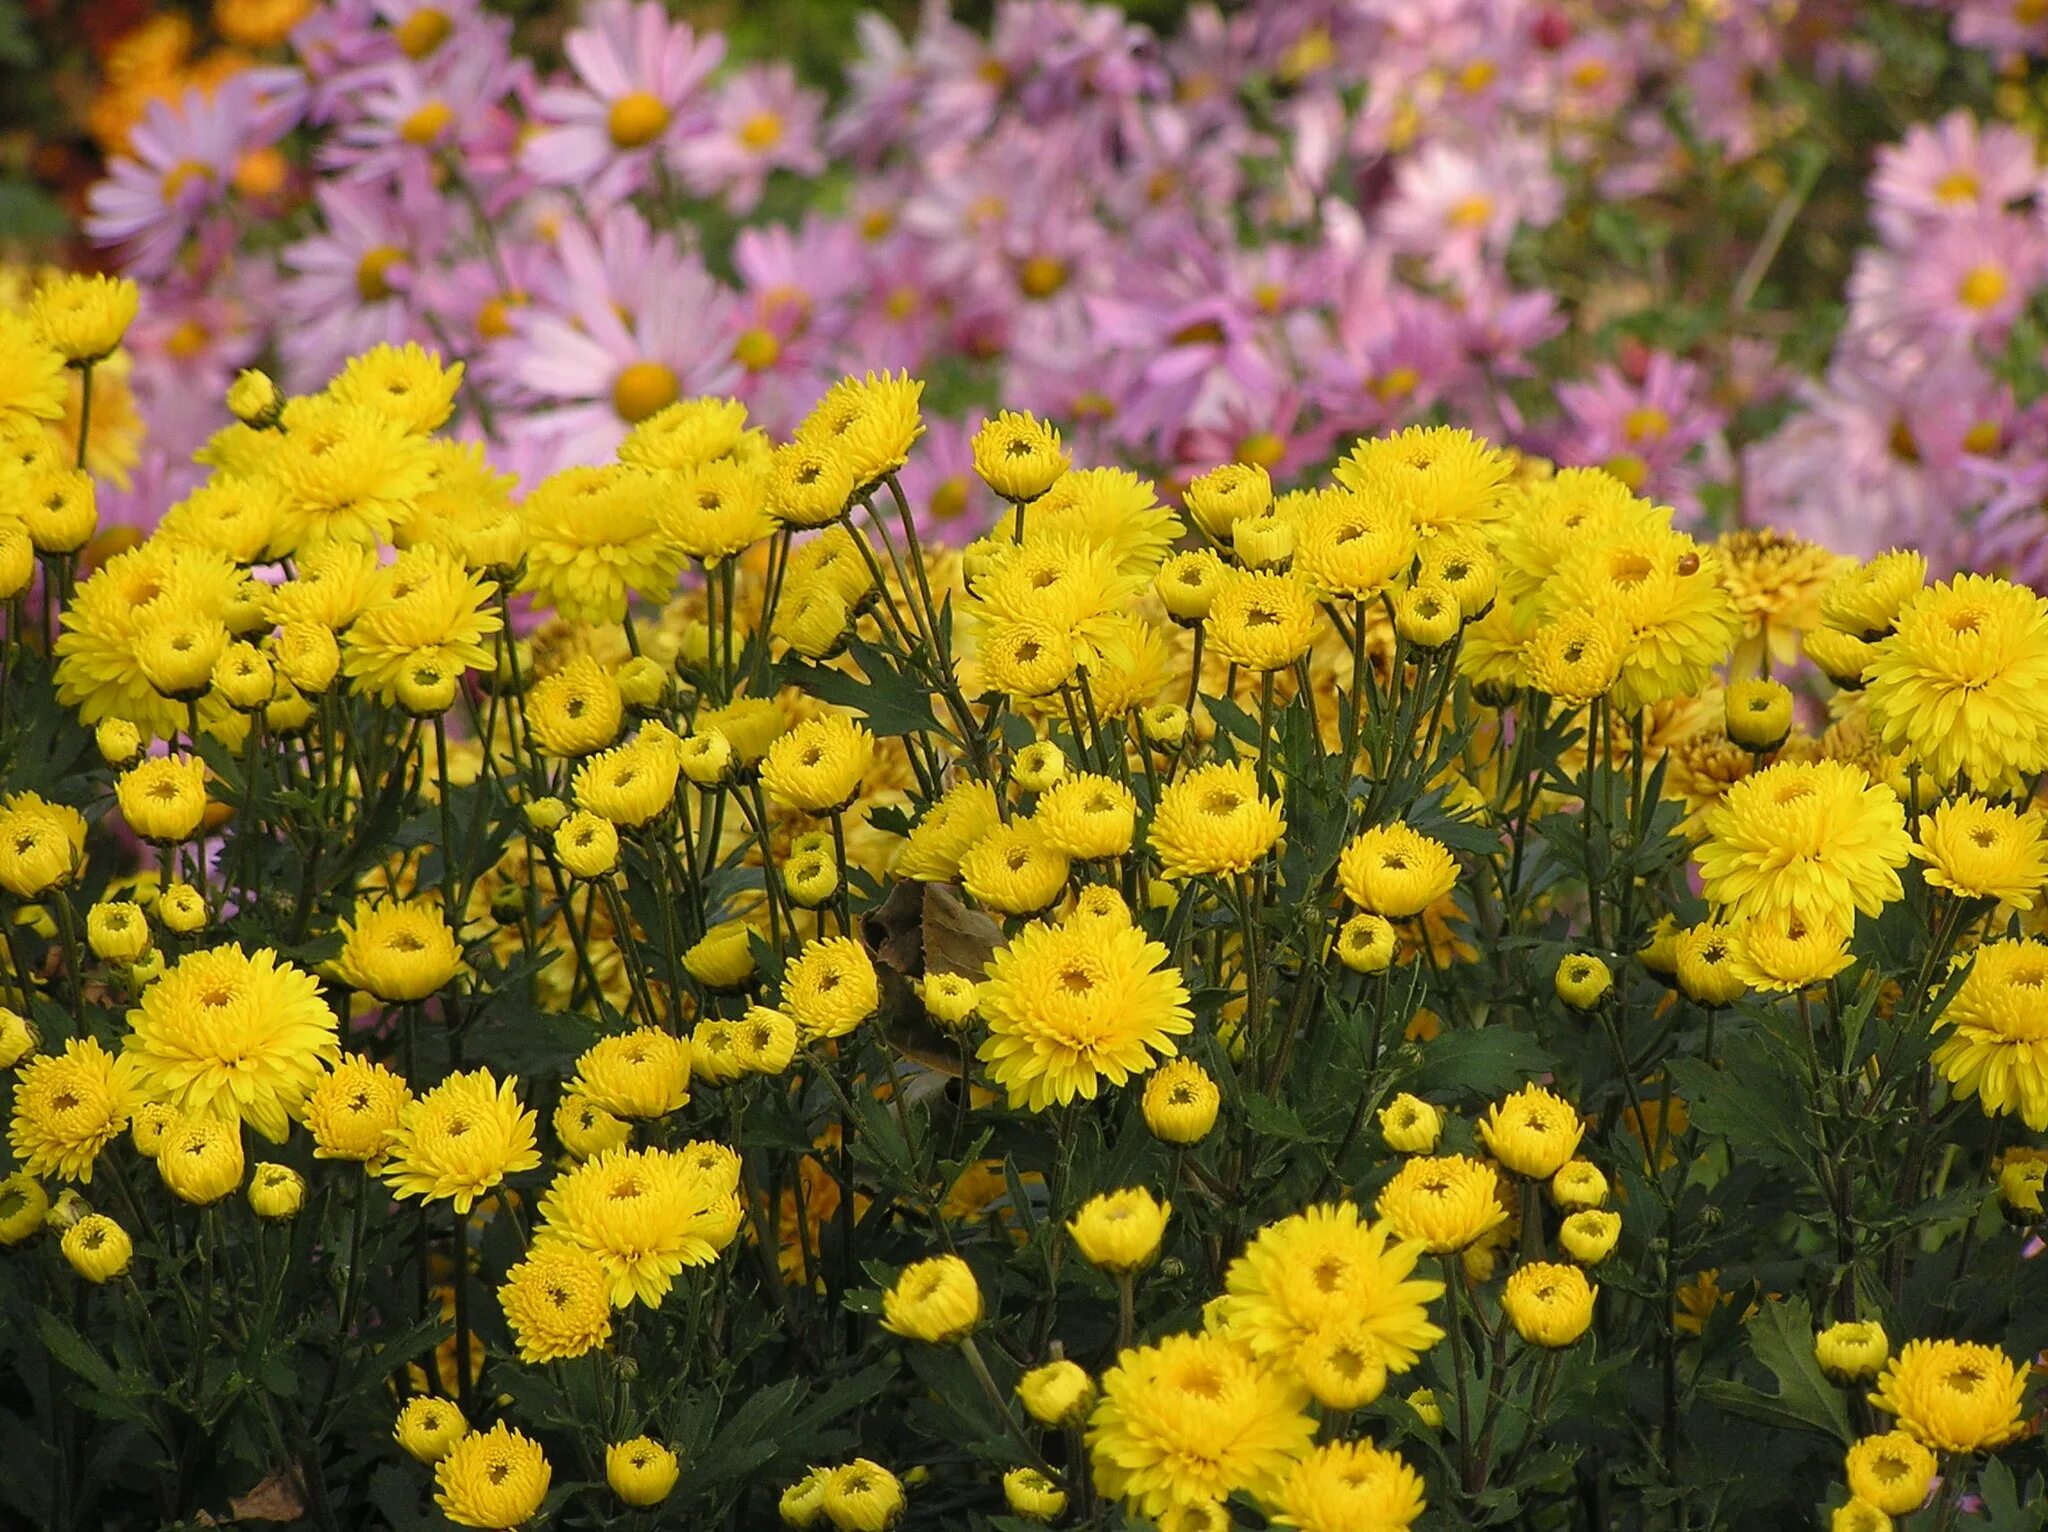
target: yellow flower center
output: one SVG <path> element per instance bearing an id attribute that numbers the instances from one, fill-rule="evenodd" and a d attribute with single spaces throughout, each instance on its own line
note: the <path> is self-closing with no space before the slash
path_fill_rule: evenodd
<path id="1" fill-rule="evenodd" d="M 1997 451 L 2002 439 L 2001 429 L 1995 421 L 1981 421 L 1972 425 L 1963 436 L 1963 445 L 1966 451 L 1975 454 L 1987 454 Z"/>
<path id="2" fill-rule="evenodd" d="M 1602 465 L 1605 470 L 1631 490 L 1639 490 L 1647 477 L 1648 466 L 1643 458 L 1635 454 L 1617 454 Z"/>
<path id="3" fill-rule="evenodd" d="M 621 149 L 632 149 L 645 145 L 660 135 L 668 125 L 670 118 L 669 110 L 656 96 L 644 91 L 634 91 L 611 102 L 607 120 L 608 133 L 614 145 Z"/>
<path id="4" fill-rule="evenodd" d="M 1024 262 L 1019 274 L 1019 286 L 1026 296 L 1035 299 L 1049 297 L 1065 285 L 1068 274 L 1065 264 L 1053 256 L 1034 255 Z"/>
<path id="5" fill-rule="evenodd" d="M 1935 184 L 1934 193 L 1938 201 L 1952 205 L 1974 201 L 1980 193 L 1980 182 L 1975 174 L 1967 170 L 1955 170 L 1944 176 Z"/>
<path id="6" fill-rule="evenodd" d="M 1989 264 L 1973 267 L 1963 278 L 1957 288 L 1957 300 L 1970 309 L 1981 311 L 1991 308 L 2003 298 L 2009 287 L 2008 277 L 2000 268 Z"/>
<path id="7" fill-rule="evenodd" d="M 1460 200 L 1451 207 L 1448 214 L 1448 220 L 1453 227 L 1477 228 L 1488 222 L 1493 212 L 1493 204 L 1491 199 L 1483 195 L 1474 194 Z"/>
<path id="8" fill-rule="evenodd" d="M 247 198 L 257 199 L 274 196 L 284 187 L 290 168 L 282 152 L 273 145 L 249 149 L 238 157 L 233 175 L 233 183 L 237 191 Z"/>
<path id="9" fill-rule="evenodd" d="M 773 365 L 779 357 L 780 345 L 774 334 L 765 328 L 755 327 L 743 332 L 734 345 L 733 358 L 751 372 L 760 372 Z"/>
<path id="10" fill-rule="evenodd" d="M 779 115 L 771 111 L 760 111 L 750 115 L 741 123 L 737 136 L 743 147 L 756 152 L 764 151 L 774 146 L 783 138 L 785 130 L 783 122 Z"/>
<path id="11" fill-rule="evenodd" d="M 407 116 L 399 126 L 399 135 L 408 143 L 421 147 L 431 146 L 450 125 L 454 116 L 452 108 L 442 101 L 431 101 L 424 104 Z"/>
<path id="12" fill-rule="evenodd" d="M 964 476 L 955 475 L 942 480 L 932 491 L 929 502 L 930 515 L 942 520 L 950 520 L 960 515 L 966 510 L 969 496 L 969 486 Z"/>
<path id="13" fill-rule="evenodd" d="M 424 7 L 412 13 L 396 30 L 395 37 L 401 50 L 409 58 L 416 60 L 423 59 L 437 50 L 452 31 L 452 20 L 441 11 Z"/>
<path id="14" fill-rule="evenodd" d="M 859 228 L 862 238 L 871 242 L 881 239 L 893 229 L 894 215 L 890 209 L 876 206 L 863 213 L 859 222 Z"/>
<path id="15" fill-rule="evenodd" d="M 1383 377 L 1370 383 L 1367 387 L 1383 403 L 1402 398 L 1412 393 L 1419 381 L 1419 376 L 1415 369 L 1405 366 L 1394 369 Z"/>
<path id="16" fill-rule="evenodd" d="M 211 180 L 212 172 L 208 167 L 196 161 L 184 160 L 175 165 L 165 174 L 162 184 L 162 197 L 167 204 L 174 202 L 185 187 L 195 180 Z"/>
<path id="17" fill-rule="evenodd" d="M 365 302 L 381 302 L 391 297 L 393 291 L 388 274 L 391 268 L 405 260 L 404 252 L 396 246 L 381 245 L 369 249 L 359 260 L 355 280 L 359 297 Z"/>
<path id="18" fill-rule="evenodd" d="M 659 362 L 644 360 L 630 364 L 620 372 L 613 386 L 613 402 L 616 413 L 629 424 L 636 424 L 674 402 L 679 396 L 679 380 L 671 369 Z"/>
<path id="19" fill-rule="evenodd" d="M 1484 90 L 1497 76 L 1497 65 L 1490 59 L 1477 59 L 1469 63 L 1458 73 L 1458 83 L 1464 91 L 1474 94 Z"/>
<path id="20" fill-rule="evenodd" d="M 489 340 L 503 339 L 512 332 L 511 311 L 526 306 L 527 299 L 524 293 L 516 290 L 489 298 L 478 311 L 477 330 L 482 338 Z"/>
<path id="21" fill-rule="evenodd" d="M 1273 432 L 1260 430 L 1241 439 L 1234 450 L 1234 460 L 1239 463 L 1271 468 L 1279 463 L 1286 451 L 1287 444 L 1284 438 Z"/>
<path id="22" fill-rule="evenodd" d="M 1624 421 L 1624 434 L 1632 444 L 1660 440 L 1668 434 L 1673 423 L 1667 412 L 1654 406 L 1642 406 L 1630 411 Z"/>
<path id="23" fill-rule="evenodd" d="M 210 334 L 206 328 L 195 320 L 187 318 L 176 327 L 166 341 L 166 349 L 171 356 L 183 360 L 191 359 L 203 353 L 210 339 Z"/>

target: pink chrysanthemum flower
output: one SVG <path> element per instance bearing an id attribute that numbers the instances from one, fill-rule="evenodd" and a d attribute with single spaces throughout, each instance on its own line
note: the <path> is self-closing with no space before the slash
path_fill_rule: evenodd
<path id="1" fill-rule="evenodd" d="M 287 275 L 279 290 L 279 339 L 294 387 L 318 387 L 334 374 L 349 357 L 383 342 L 433 341 L 410 298 L 420 264 L 437 256 L 446 239 L 451 214 L 430 184 L 409 175 L 389 190 L 332 182 L 319 186 L 315 199 L 326 229 L 286 247 L 280 259 Z"/>
<path id="2" fill-rule="evenodd" d="M 366 72 L 356 92 L 355 115 L 323 146 L 322 163 L 349 179 L 370 180 L 403 173 L 445 155 L 474 183 L 502 173 L 509 167 L 517 128 L 506 108 L 507 97 L 520 88 L 528 70 L 524 60 L 512 60 L 503 28 L 479 28 L 471 46 L 459 52 L 443 51 L 426 67 L 404 58 Z"/>
<path id="3" fill-rule="evenodd" d="M 1602 364 L 1584 381 L 1558 384 L 1557 396 L 1569 423 L 1557 450 L 1561 461 L 1603 467 L 1637 491 L 1674 504 L 1688 500 L 1692 486 L 1682 468 L 1694 450 L 1715 436 L 1725 423 L 1723 415 L 1705 397 L 1699 367 L 1661 352 L 1651 352 L 1642 364 L 1639 377 L 1631 378 L 1611 364 Z"/>
<path id="4" fill-rule="evenodd" d="M 1980 126 L 1967 113 L 1958 111 L 1935 122 L 1909 124 L 1901 143 L 1878 148 L 1869 187 L 1873 221 L 1887 242 L 1901 246 L 1938 225 L 1975 221 L 1978 216 L 2000 213 L 2040 192 L 2043 183 L 2030 137 L 2002 122 Z"/>
<path id="5" fill-rule="evenodd" d="M 1444 280 L 1467 284 L 1502 251 L 1520 225 L 1549 223 L 1561 206 L 1561 192 L 1541 145 L 1525 139 L 1508 138 L 1489 146 L 1484 156 L 1475 156 L 1439 141 L 1424 146 L 1396 170 L 1394 193 L 1382 217 L 1383 232 L 1398 248 L 1424 256 L 1434 274 Z"/>
<path id="6" fill-rule="evenodd" d="M 528 172 L 544 182 L 577 187 L 586 197 L 602 203 L 630 194 L 644 185 L 656 155 L 674 156 L 705 124 L 699 88 L 724 55 L 724 39 L 714 34 L 701 39 L 685 23 L 671 22 L 659 0 L 599 0 L 588 12 L 588 24 L 568 33 L 563 46 L 578 82 L 542 88 L 535 99 L 535 116 L 543 126 L 529 139 L 521 160 Z"/>
<path id="7" fill-rule="evenodd" d="M 731 76 L 717 90 L 706 129 L 678 146 L 674 160 L 694 191 L 722 198 L 729 211 L 743 216 L 758 204 L 770 172 L 778 169 L 813 176 L 825 167 L 819 144 L 821 101 L 817 92 L 799 86 L 792 68 L 784 62 L 750 67 Z"/>
<path id="8" fill-rule="evenodd" d="M 1999 344 L 2048 268 L 2048 247 L 2035 224 L 2012 215 L 1993 215 L 1939 227 L 1908 250 L 1870 249 L 1860 256 L 1848 284 L 1851 338 L 1878 356 L 1895 355 L 1903 349 L 1936 351 Z"/>
<path id="9" fill-rule="evenodd" d="M 522 311 L 515 322 L 516 338 L 507 343 L 506 370 L 543 405 L 526 426 L 552 440 L 558 465 L 599 462 L 610 456 L 629 427 L 683 396 L 726 393 L 738 374 L 732 360 L 731 301 L 693 254 L 682 253 L 667 234 L 653 234 L 635 211 L 620 206 L 602 216 L 596 238 L 580 224 L 565 226 L 557 245 L 568 285 L 565 307 Z"/>

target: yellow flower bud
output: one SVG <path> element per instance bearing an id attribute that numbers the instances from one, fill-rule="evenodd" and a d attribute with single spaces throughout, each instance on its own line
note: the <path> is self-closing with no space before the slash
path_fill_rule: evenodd
<path id="1" fill-rule="evenodd" d="M 1220 1107 L 1220 1092 L 1215 1082 L 1197 1062 L 1182 1057 L 1165 1062 L 1148 1077 L 1141 1104 L 1148 1129 L 1162 1142 L 1188 1146 L 1202 1140 L 1213 1128 Z"/>
<path id="2" fill-rule="evenodd" d="M 423 1395 L 409 1400 L 396 1417 L 393 1435 L 400 1447 L 421 1463 L 431 1465 L 440 1461 L 468 1431 L 467 1421 L 452 1401 Z"/>
<path id="3" fill-rule="evenodd" d="M 1084 1259 L 1103 1270 L 1122 1276 L 1147 1267 L 1156 1258 L 1171 1211 L 1171 1202 L 1161 1203 L 1144 1187 L 1131 1187 L 1090 1198 L 1069 1222 L 1068 1229 Z"/>
<path id="4" fill-rule="evenodd" d="M 1027 1371 L 1020 1379 L 1017 1388 L 1019 1398 L 1032 1419 L 1042 1425 L 1055 1428 L 1075 1424 L 1086 1417 L 1095 1400 L 1095 1386 L 1087 1372 L 1071 1360 L 1057 1360 Z"/>
<path id="5" fill-rule="evenodd" d="M 676 1453 L 645 1435 L 608 1446 L 606 1453 L 607 1482 L 619 1499 L 629 1506 L 646 1507 L 658 1504 L 669 1495 L 679 1478 L 679 1463 Z"/>
<path id="6" fill-rule="evenodd" d="M 1617 1243 L 1622 1225 L 1620 1214 L 1594 1209 L 1583 1209 L 1567 1215 L 1560 1228 L 1560 1245 L 1571 1258 L 1587 1265 L 1595 1265 L 1606 1259 Z"/>
<path id="7" fill-rule="evenodd" d="M 303 1206 L 306 1192 L 306 1182 L 300 1173 L 288 1166 L 272 1162 L 258 1164 L 248 1184 L 247 1197 L 252 1210 L 260 1217 L 267 1220 L 282 1221 L 296 1216 Z"/>
<path id="8" fill-rule="evenodd" d="M 1613 988 L 1612 974 L 1603 960 L 1590 954 L 1568 954 L 1559 964 L 1555 972 L 1554 983 L 1557 995 L 1568 1007 L 1583 1011 L 1591 1011 L 1605 1000 Z"/>
<path id="9" fill-rule="evenodd" d="M 1443 1125 L 1443 1115 L 1439 1108 L 1409 1093 L 1401 1093 L 1378 1113 L 1383 1140 L 1389 1148 L 1403 1154 L 1420 1155 L 1432 1153 L 1438 1143 Z"/>
<path id="10" fill-rule="evenodd" d="M 895 1334 L 933 1344 L 951 1344 L 968 1334 L 983 1317 L 983 1300 L 973 1271 L 959 1256 L 944 1255 L 917 1262 L 907 1266 L 883 1298 L 884 1328 Z"/>
<path id="11" fill-rule="evenodd" d="M 89 1282 L 101 1284 L 122 1276 L 130 1264 L 133 1249 L 131 1236 L 106 1214 L 93 1213 L 82 1217 L 65 1230 L 60 1245 L 62 1254 L 76 1273 Z"/>
<path id="12" fill-rule="evenodd" d="M 1793 722 L 1794 700 L 1789 688 L 1778 682 L 1754 678 L 1733 683 L 1725 693 L 1725 729 L 1731 741 L 1753 751 L 1764 752 L 1774 750 L 1784 743 Z"/>
<path id="13" fill-rule="evenodd" d="M 1822 1369 L 1842 1382 L 1865 1380 L 1878 1376 L 1890 1355 L 1889 1341 L 1883 1326 L 1875 1320 L 1837 1322 L 1820 1331 L 1815 1338 L 1815 1357 Z"/>
<path id="14" fill-rule="evenodd" d="M 1528 1343 L 1554 1349 L 1569 1346 L 1582 1337 L 1591 1324 L 1597 1288 L 1590 1284 L 1580 1266 L 1548 1262 L 1526 1262 L 1509 1275 L 1502 1293 L 1502 1307 L 1521 1338 Z"/>

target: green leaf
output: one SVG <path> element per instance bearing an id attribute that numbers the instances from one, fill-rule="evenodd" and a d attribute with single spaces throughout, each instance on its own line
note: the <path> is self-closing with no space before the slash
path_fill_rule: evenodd
<path id="1" fill-rule="evenodd" d="M 2048 1499 L 2044 1499 L 2042 1486 L 2038 1477 L 2029 1484 L 2026 1496 L 2022 1499 L 2011 1470 L 2001 1458 L 1988 1459 L 1978 1478 L 1977 1489 L 1982 1501 L 1982 1517 L 1969 1522 L 1974 1532 L 1981 1527 L 1982 1532 L 2036 1532 L 2048 1522 Z"/>
<path id="2" fill-rule="evenodd" d="M 1403 1084 L 1403 1088 L 1419 1093 L 1463 1091 L 1492 1096 L 1511 1090 L 1550 1069 L 1552 1061 L 1533 1036 L 1507 1027 L 1491 1027 L 1468 1030 L 1445 1031 L 1422 1046 L 1422 1062 Z"/>
<path id="3" fill-rule="evenodd" d="M 931 693 L 919 682 L 897 669 L 888 656 L 866 640 L 854 639 L 848 650 L 863 674 L 853 675 L 841 670 L 786 660 L 778 667 L 785 681 L 831 704 L 859 712 L 874 732 L 884 735 L 934 733 L 952 740 L 952 733 L 939 724 L 931 707 Z"/>
<path id="4" fill-rule="evenodd" d="M 1724 1409 L 1745 1418 L 1831 1436 L 1846 1445 L 1855 1439 L 1842 1392 L 1826 1377 L 1814 1354 L 1814 1319 L 1805 1298 L 1765 1303 L 1745 1326 L 1751 1352 L 1771 1373 L 1780 1387 L 1775 1396 L 1730 1379 L 1701 1382 L 1701 1392 Z"/>
<path id="5" fill-rule="evenodd" d="M 85 1383 L 90 1391 L 81 1401 L 94 1413 L 108 1419 L 147 1420 L 147 1409 L 139 1402 L 154 1391 L 150 1380 L 140 1373 L 117 1373 L 87 1340 L 55 1314 L 47 1310 L 37 1310 L 35 1317 L 36 1332 L 51 1356 Z"/>

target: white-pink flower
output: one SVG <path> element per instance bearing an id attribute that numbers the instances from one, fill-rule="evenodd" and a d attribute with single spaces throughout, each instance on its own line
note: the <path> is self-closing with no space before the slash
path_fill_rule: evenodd
<path id="1" fill-rule="evenodd" d="M 789 64 L 777 63 L 743 69 L 722 83 L 711 110 L 711 120 L 704 131 L 684 141 L 676 150 L 675 162 L 694 191 L 723 198 L 728 210 L 742 215 L 754 209 L 771 171 L 779 169 L 812 176 L 824 169 L 824 157 L 818 144 L 822 102 L 817 92 L 800 87 Z"/>

